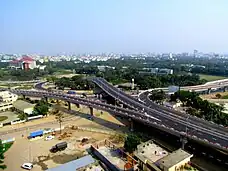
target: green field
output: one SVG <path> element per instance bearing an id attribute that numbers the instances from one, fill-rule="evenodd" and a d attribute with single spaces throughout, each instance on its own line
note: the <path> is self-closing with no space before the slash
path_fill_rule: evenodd
<path id="1" fill-rule="evenodd" d="M 204 79 L 208 81 L 214 81 L 228 78 L 228 77 L 218 76 L 211 75 L 199 74 L 200 78 L 200 79 Z"/>
<path id="2" fill-rule="evenodd" d="M 6 116 L 0 116 L 0 121 L 4 121 L 5 120 L 9 118 Z"/>

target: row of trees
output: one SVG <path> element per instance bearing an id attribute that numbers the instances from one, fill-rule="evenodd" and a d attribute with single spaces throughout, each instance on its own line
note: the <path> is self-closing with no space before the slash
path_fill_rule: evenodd
<path id="1" fill-rule="evenodd" d="M 221 124 L 225 126 L 228 126 L 228 115 L 223 112 L 224 108 L 223 106 L 220 106 L 213 103 L 208 102 L 207 100 L 202 100 L 204 99 L 200 98 L 198 94 L 194 92 L 184 91 L 179 91 L 181 92 L 177 92 L 172 95 L 171 96 L 171 101 L 175 101 L 178 99 L 182 102 L 184 106 L 188 107 L 187 112 L 188 113 L 195 116 L 202 118 L 203 118 L 209 121 L 213 121 L 214 123 Z"/>
<path id="2" fill-rule="evenodd" d="M 63 77 L 55 80 L 55 84 L 59 89 L 63 89 L 67 87 L 68 88 L 75 90 L 89 90 L 93 88 L 94 86 L 90 81 L 86 79 L 81 75 L 77 75 L 75 76 L 74 76 L 70 78 Z"/>

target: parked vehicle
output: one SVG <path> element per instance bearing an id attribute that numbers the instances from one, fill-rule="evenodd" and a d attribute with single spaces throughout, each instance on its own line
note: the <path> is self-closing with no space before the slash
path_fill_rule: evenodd
<path id="1" fill-rule="evenodd" d="M 63 142 L 59 143 L 54 146 L 50 149 L 50 152 L 55 153 L 55 152 L 65 150 L 67 147 L 67 142 Z"/>
<path id="2" fill-rule="evenodd" d="M 40 131 L 31 132 L 29 136 L 28 135 L 28 139 L 33 138 L 40 136 L 43 136 L 43 130 L 38 130 Z"/>
<path id="3" fill-rule="evenodd" d="M 33 164 L 31 163 L 25 163 L 21 165 L 21 168 L 28 170 L 31 170 L 33 168 Z"/>
<path id="4" fill-rule="evenodd" d="M 68 91 L 67 94 L 76 94 L 76 92 L 72 91 Z"/>
<path id="5" fill-rule="evenodd" d="M 50 135 L 46 137 L 45 140 L 48 141 L 54 139 L 54 136 L 52 135 Z"/>

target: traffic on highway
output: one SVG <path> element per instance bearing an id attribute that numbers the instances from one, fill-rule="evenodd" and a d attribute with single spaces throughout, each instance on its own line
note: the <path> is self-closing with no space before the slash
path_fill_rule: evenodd
<path id="1" fill-rule="evenodd" d="M 75 104 L 80 104 L 88 106 L 94 108 L 112 113 L 116 115 L 131 118 L 152 126 L 172 134 L 179 136 L 185 136 L 191 139 L 209 144 L 214 147 L 228 151 L 228 136 L 227 129 L 200 119 L 191 117 L 186 114 L 177 114 L 176 111 L 163 107 L 157 105 L 153 103 L 147 99 L 147 95 L 142 93 L 139 101 L 138 99 L 126 94 L 122 91 L 115 87 L 111 85 L 105 80 L 101 78 L 94 78 L 93 82 L 98 86 L 105 92 L 114 98 L 129 107 L 128 108 L 124 108 L 108 104 L 73 96 L 71 95 L 58 92 L 50 92 L 43 90 L 36 91 L 22 90 L 9 90 L 13 93 L 21 95 L 39 97 L 44 97 L 58 99 L 66 101 Z"/>

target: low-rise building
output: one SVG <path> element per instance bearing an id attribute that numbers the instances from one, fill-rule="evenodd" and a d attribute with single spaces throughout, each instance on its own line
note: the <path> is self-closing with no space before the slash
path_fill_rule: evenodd
<path id="1" fill-rule="evenodd" d="M 33 113 L 35 104 L 32 104 L 22 100 L 18 100 L 14 102 L 13 105 L 13 106 L 17 112 L 18 111 L 20 113 L 24 113 L 28 115 L 34 114 Z"/>
<path id="2" fill-rule="evenodd" d="M 87 166 L 95 162 L 95 160 L 92 156 L 88 155 L 83 157 L 82 157 L 76 160 L 63 164 L 54 168 L 47 169 L 46 171 L 74 171 L 79 170 L 79 169 Z"/>
<path id="3" fill-rule="evenodd" d="M 194 156 L 190 154 L 181 149 L 178 150 L 171 153 L 170 153 L 158 145 L 156 144 L 151 140 L 148 141 L 137 146 L 137 150 L 134 153 L 136 159 L 137 157 L 139 167 L 141 170 L 154 171 L 176 171 L 179 169 L 184 168 L 185 164 L 189 163 L 192 156 Z"/>
<path id="4" fill-rule="evenodd" d="M 0 94 L 0 111 L 5 111 L 13 107 L 13 102 L 15 102 L 18 98 L 18 96 L 17 95 L 12 93 L 8 91 L 1 91 Z"/>
<path id="5" fill-rule="evenodd" d="M 176 171 L 181 169 L 181 168 L 183 169 L 185 165 L 189 163 L 191 158 L 193 157 L 193 155 L 188 153 L 185 151 L 181 149 L 179 149 L 175 151 L 165 157 L 164 157 L 157 162 L 158 163 L 160 168 L 164 171 Z"/>

